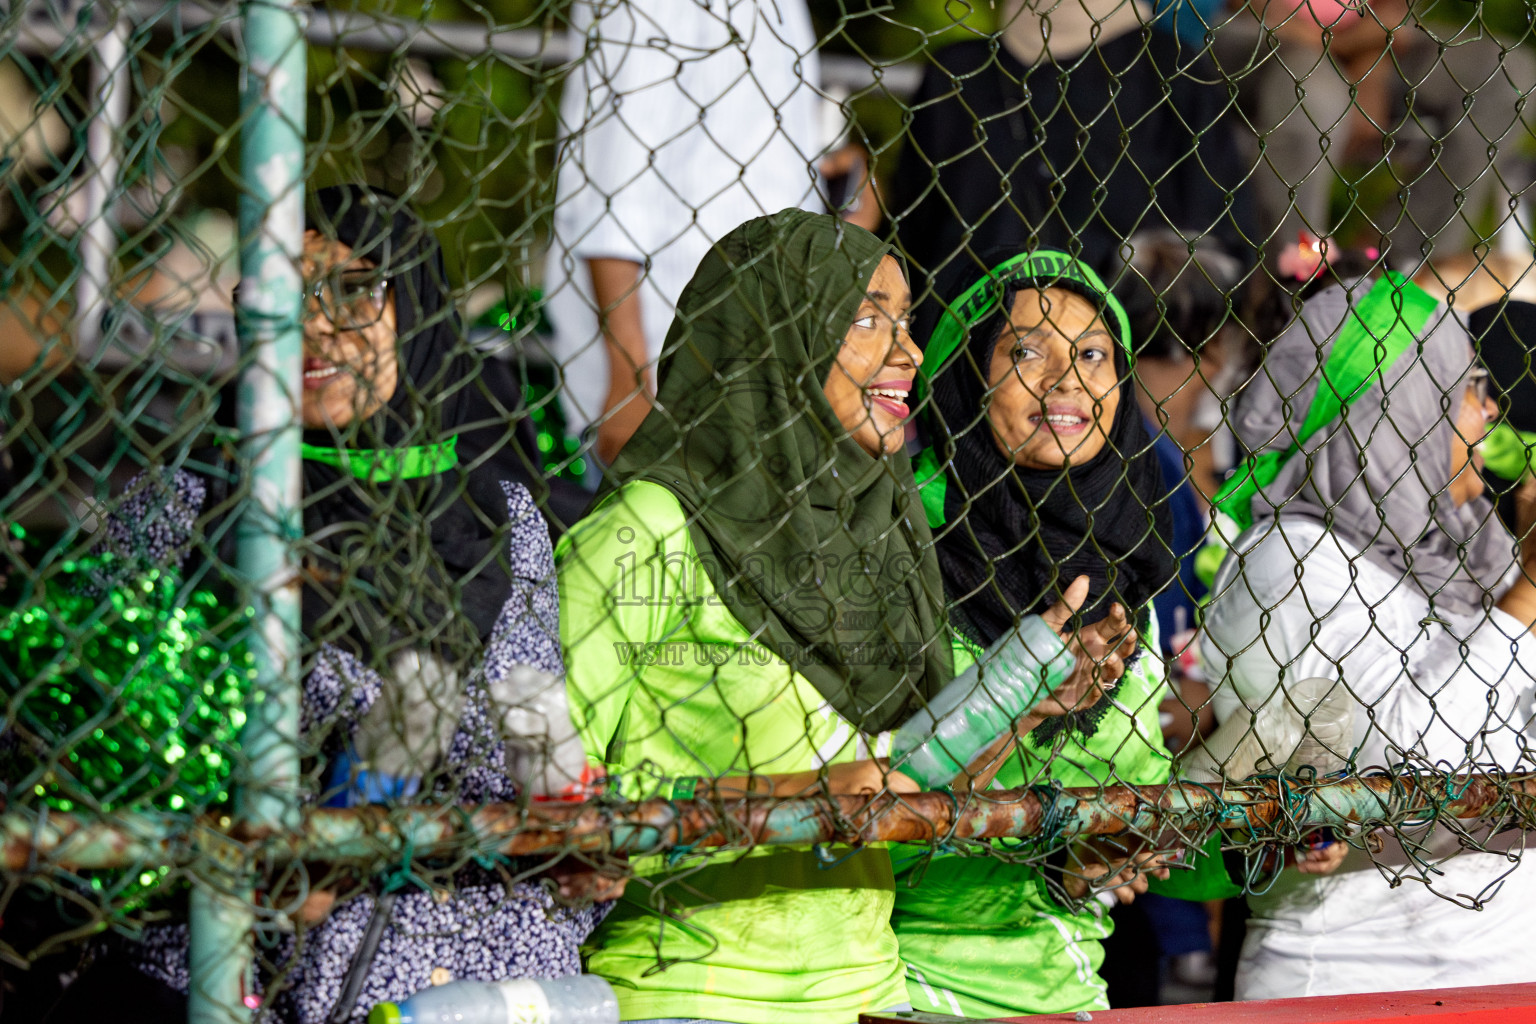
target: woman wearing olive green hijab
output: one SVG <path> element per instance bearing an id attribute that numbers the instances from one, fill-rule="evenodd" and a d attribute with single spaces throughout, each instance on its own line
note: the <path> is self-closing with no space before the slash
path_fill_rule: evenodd
<path id="1" fill-rule="evenodd" d="M 951 676 L 949 646 L 941 625 L 942 593 L 923 516 L 912 513 L 901 401 L 921 358 L 900 319 L 911 300 L 899 269 L 874 236 L 828 217 L 790 211 L 744 224 L 713 249 L 682 296 L 663 356 L 656 406 L 612 467 L 612 485 L 560 546 L 558 564 L 572 713 L 587 749 L 628 797 L 688 795 L 713 783 L 719 791 L 878 793 L 888 782 L 863 739 L 906 718 Z M 635 863 L 638 877 L 594 943 L 589 969 L 615 984 L 625 1020 L 682 1017 L 768 1024 L 789 1020 L 850 1023 L 864 1012 L 906 1003 L 890 916 L 893 882 L 885 852 L 839 850 L 830 869 L 805 849 L 766 848 L 744 855 Z M 903 776 L 891 775 L 891 788 L 915 788 Z"/>

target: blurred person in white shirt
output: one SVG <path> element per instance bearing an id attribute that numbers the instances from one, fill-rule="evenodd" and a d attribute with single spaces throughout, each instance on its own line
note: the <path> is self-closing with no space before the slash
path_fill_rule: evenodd
<path id="1" fill-rule="evenodd" d="M 710 5 L 694 0 L 640 0 L 604 7 L 582 0 L 571 9 L 571 38 L 580 57 L 565 86 L 561 107 L 562 140 L 553 239 L 546 271 L 547 310 L 555 332 L 553 351 L 562 366 L 562 407 L 572 433 L 595 428 L 595 453 L 605 463 L 614 457 L 649 410 L 658 359 L 681 292 L 712 243 L 746 220 L 790 207 L 822 211 L 821 174 L 849 172 L 864 194 L 847 208 L 879 219 L 868 174 L 843 152 L 824 161 L 823 103 L 815 33 L 802 0 L 765 4 L 738 2 Z"/>

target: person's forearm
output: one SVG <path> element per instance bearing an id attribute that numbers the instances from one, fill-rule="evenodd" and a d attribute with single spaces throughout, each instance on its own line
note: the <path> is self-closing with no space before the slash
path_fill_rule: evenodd
<path id="1" fill-rule="evenodd" d="M 696 790 L 700 796 L 713 795 L 726 798 L 748 794 L 787 797 L 808 796 L 826 791 L 836 795 L 871 795 L 885 789 L 894 792 L 916 792 L 920 787 L 910 777 L 890 768 L 885 758 L 841 763 L 820 770 L 745 776 L 735 775 L 701 781 Z M 952 784 L 957 790 L 980 789 L 989 786 L 1019 737 L 1026 735 L 1045 720 L 1045 716 L 1031 713 L 1018 720 L 1014 728 L 1003 734 L 972 760 L 971 764 L 954 779 Z"/>
<path id="2" fill-rule="evenodd" d="M 610 360 L 610 379 L 632 385 L 643 379 L 648 360 L 639 293 L 641 266 L 629 260 L 602 258 L 588 261 L 602 334 L 606 343 Z"/>
<path id="3" fill-rule="evenodd" d="M 67 328 L 69 312 L 61 307 L 50 305 L 39 291 L 13 293 L 0 302 L 0 384 L 11 384 L 35 366 L 52 367 L 63 363 L 71 355 L 73 340 Z"/>
<path id="4" fill-rule="evenodd" d="M 919 791 L 919 785 L 903 773 L 892 771 L 885 759 L 866 759 L 829 765 L 824 768 L 791 773 L 723 777 L 712 781 L 707 780 L 699 787 L 701 796 L 713 795 L 724 798 L 739 797 L 749 793 L 783 798 L 811 796 L 823 793 L 872 797 L 882 792 L 910 793 Z"/>
<path id="5" fill-rule="evenodd" d="M 603 421 L 599 426 L 598 455 L 610 463 L 640 423 L 649 408 L 648 396 L 655 391 L 643 323 L 639 291 L 641 265 L 628 260 L 604 258 L 588 261 L 609 367 L 609 382 Z"/>
<path id="6" fill-rule="evenodd" d="M 1397 0 L 1372 0 L 1368 8 L 1362 7 L 1360 17 L 1346 16 L 1331 28 L 1329 51 L 1336 61 L 1350 61 L 1358 64 L 1357 73 L 1363 73 L 1380 61 L 1393 40 L 1389 38 L 1389 33 L 1403 32 L 1405 39 L 1412 25 L 1407 6 Z"/>
<path id="7" fill-rule="evenodd" d="M 750 794 L 783 797 L 799 797 L 820 791 L 821 773 L 814 771 L 743 776 L 726 776 L 709 782 L 707 790 L 717 796 L 727 798 Z M 698 796 L 707 795 L 705 787 L 701 787 Z"/>
<path id="8" fill-rule="evenodd" d="M 1240 19 L 1250 14 L 1260 22 L 1264 29 L 1273 33 L 1278 40 L 1297 47 L 1320 53 L 1324 50 L 1321 27 L 1311 15 L 1310 9 L 1286 3 L 1261 0 L 1229 0 L 1229 9 Z"/>
<path id="9" fill-rule="evenodd" d="M 40 285 L 11 292 L 0 300 L 0 385 L 13 383 L 30 370 L 61 367 L 73 358 L 76 344 L 75 313 L 72 303 L 59 301 Z M 211 280 L 202 284 L 184 279 L 162 264 L 156 265 L 126 281 L 114 282 L 113 287 L 119 299 L 152 314 L 157 309 L 168 312 L 189 310 L 195 307 Z"/>

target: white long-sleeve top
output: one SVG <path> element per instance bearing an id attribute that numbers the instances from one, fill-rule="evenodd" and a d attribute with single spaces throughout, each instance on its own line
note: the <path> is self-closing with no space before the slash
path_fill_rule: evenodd
<path id="1" fill-rule="evenodd" d="M 1220 719 L 1247 715 L 1297 681 L 1318 676 L 1343 680 L 1355 701 L 1356 770 L 1410 763 L 1443 771 L 1533 770 L 1531 719 L 1536 688 L 1536 637 L 1500 610 L 1463 618 L 1432 617 L 1429 601 L 1415 585 L 1374 564 L 1311 520 L 1286 518 L 1243 534 L 1217 576 L 1203 627 L 1201 657 L 1215 686 L 1212 705 Z M 1460 852 L 1449 828 L 1428 825 L 1415 833 L 1437 863 L 1430 889 L 1393 838 L 1376 858 L 1354 849 L 1338 873 L 1317 879 L 1288 869 L 1268 894 L 1250 897 L 1251 918 L 1238 980 L 1238 998 L 1249 999 L 1536 981 L 1536 957 L 1529 955 L 1527 909 L 1536 899 L 1536 866 L 1516 866 L 1507 854 Z M 1440 896 L 1481 899 L 1498 892 L 1476 913 Z M 1519 834 L 1499 840 L 1505 848 L 1519 849 Z"/>
<path id="2" fill-rule="evenodd" d="M 545 274 L 546 305 L 555 331 L 554 350 L 563 368 L 562 403 L 571 431 L 580 431 L 601 413 L 608 389 L 608 362 L 586 261 L 604 257 L 641 264 L 640 309 L 651 364 L 658 358 L 680 294 L 711 245 L 744 221 L 792 207 L 819 210 L 818 173 L 823 129 L 817 41 L 804 0 L 630 0 L 612 5 L 579 0 L 572 6 L 570 38 L 581 58 L 565 84 L 560 107 L 562 142 L 552 243 Z"/>

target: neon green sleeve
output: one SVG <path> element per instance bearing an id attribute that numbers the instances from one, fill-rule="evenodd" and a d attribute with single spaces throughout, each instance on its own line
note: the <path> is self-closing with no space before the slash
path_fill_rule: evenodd
<path id="1" fill-rule="evenodd" d="M 1171 869 L 1168 879 L 1148 878 L 1149 891 L 1164 896 L 1197 902 L 1240 896 L 1243 890 L 1228 874 L 1221 849 L 1223 834 L 1218 831 L 1209 837 L 1204 847 L 1186 851 L 1184 863 L 1189 867 Z"/>
<path id="2" fill-rule="evenodd" d="M 1172 773 L 1172 759 L 1163 740 L 1159 707 L 1167 692 L 1167 669 L 1162 655 L 1157 616 L 1153 612 L 1147 616 L 1149 624 L 1140 643 L 1141 656 L 1128 671 L 1120 692 L 1128 698 L 1120 703 L 1134 713 L 1134 733 L 1121 749 L 1114 774 L 1119 781 L 1135 785 L 1160 785 L 1169 781 Z"/>
<path id="3" fill-rule="evenodd" d="M 561 634 L 571 715 L 589 758 L 615 771 L 624 764 L 622 724 L 644 666 L 679 629 L 685 604 L 671 599 L 689 592 L 683 586 L 693 561 L 686 556 L 693 551 L 680 504 L 670 492 L 652 483 L 634 483 L 623 488 L 575 526 L 558 544 L 556 559 L 561 608 Z"/>

